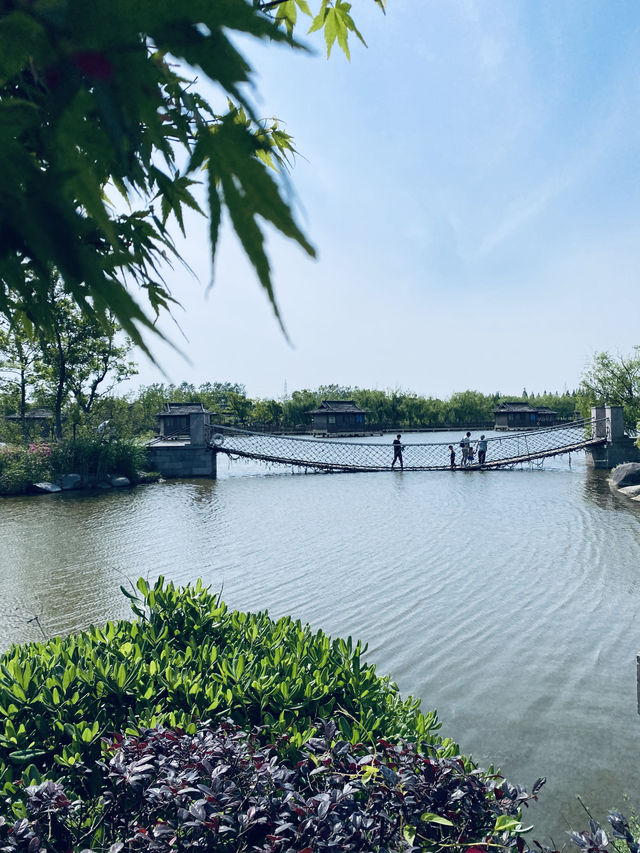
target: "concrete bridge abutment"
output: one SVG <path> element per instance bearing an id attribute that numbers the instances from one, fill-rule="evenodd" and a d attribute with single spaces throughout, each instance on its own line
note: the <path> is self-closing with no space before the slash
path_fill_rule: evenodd
<path id="1" fill-rule="evenodd" d="M 626 462 L 640 462 L 640 449 L 635 445 L 635 440 L 625 434 L 623 410 L 621 406 L 593 406 L 591 410 L 592 432 L 593 438 L 606 438 L 606 443 L 586 449 L 586 457 L 587 465 L 596 469 L 608 470 Z"/>
<path id="2" fill-rule="evenodd" d="M 164 439 L 164 435 L 154 440 L 146 447 L 150 467 L 166 478 L 190 478 L 201 477 L 216 478 L 217 471 L 216 454 L 209 445 L 210 429 L 207 412 L 194 412 L 189 415 L 189 435 L 175 439 Z"/>

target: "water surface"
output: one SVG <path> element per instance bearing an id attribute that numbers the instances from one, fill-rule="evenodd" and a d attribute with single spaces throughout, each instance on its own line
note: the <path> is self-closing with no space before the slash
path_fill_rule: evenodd
<path id="1" fill-rule="evenodd" d="M 453 737 L 484 766 L 494 762 L 514 781 L 529 787 L 540 774 L 549 778 L 540 803 L 529 814 L 540 838 L 548 832 L 562 845 L 567 824 L 585 825 L 574 795 L 580 794 L 602 818 L 609 806 L 627 807 L 622 795 L 636 796 L 638 781 L 635 654 L 640 646 L 638 622 L 640 571 L 640 505 L 611 493 L 604 474 L 587 470 L 582 456 L 549 461 L 543 470 L 408 472 L 303 475 L 220 458 L 218 481 L 176 481 L 120 492 L 54 495 L 0 500 L 0 647 L 39 637 L 38 623 L 27 621 L 36 614 L 47 635 L 75 630 L 129 614 L 118 586 L 141 575 L 154 579 L 159 573 L 182 584 L 202 576 L 234 608 L 291 614 L 333 635 L 352 635 L 368 643 L 367 657 L 397 681 L 404 693 L 421 697 L 425 708 L 437 707 L 446 734 Z"/>

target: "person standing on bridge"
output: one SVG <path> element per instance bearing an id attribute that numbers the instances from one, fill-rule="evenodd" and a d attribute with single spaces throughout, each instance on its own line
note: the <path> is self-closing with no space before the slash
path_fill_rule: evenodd
<path id="1" fill-rule="evenodd" d="M 401 442 L 401 434 L 397 434 L 396 438 L 393 442 L 394 455 L 393 460 L 391 467 L 393 469 L 397 460 L 399 460 L 401 471 L 403 468 L 403 458 L 402 454 L 403 446 Z"/>
<path id="2" fill-rule="evenodd" d="M 477 453 L 478 457 L 478 461 L 480 465 L 484 465 L 486 458 L 487 445 L 487 441 L 484 434 L 482 434 L 476 445 Z"/>
<path id="3" fill-rule="evenodd" d="M 451 445 L 449 445 L 448 448 L 450 452 L 450 467 L 451 469 L 455 469 L 456 465 L 456 456 L 454 447 Z"/>
<path id="4" fill-rule="evenodd" d="M 467 432 L 460 442 L 460 445 L 462 453 L 462 465 L 465 466 L 468 464 L 469 458 L 469 454 L 471 443 L 471 433 Z"/>

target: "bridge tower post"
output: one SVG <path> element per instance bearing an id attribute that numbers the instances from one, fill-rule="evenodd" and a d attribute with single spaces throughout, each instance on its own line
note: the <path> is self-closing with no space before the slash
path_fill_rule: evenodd
<path id="1" fill-rule="evenodd" d="M 591 409 L 592 434 L 594 438 L 607 438 L 606 406 L 592 406 Z"/>
<path id="2" fill-rule="evenodd" d="M 624 427 L 624 421 L 623 410 L 621 406 L 605 406 L 605 412 L 607 431 L 607 440 L 610 442 L 617 442 L 625 438 Z"/>
<path id="3" fill-rule="evenodd" d="M 607 406 L 591 407 L 591 417 L 593 434 L 593 438 L 606 438 L 606 443 L 586 450 L 586 457 L 587 465 L 596 469 L 611 469 L 625 462 L 640 462 L 640 451 L 636 446 L 633 439 L 625 435 L 623 410 L 621 406 Z"/>

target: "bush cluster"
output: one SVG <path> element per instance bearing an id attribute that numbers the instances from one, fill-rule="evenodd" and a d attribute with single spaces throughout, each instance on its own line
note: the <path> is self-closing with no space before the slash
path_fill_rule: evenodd
<path id="1" fill-rule="evenodd" d="M 102 739 L 114 731 L 163 725 L 193 734 L 202 720 L 230 718 L 249 730 L 260 725 L 266 739 L 288 735 L 289 748 L 294 751 L 315 734 L 314 719 L 334 717 L 345 740 L 372 741 L 378 736 L 418 738 L 437 745 L 443 754 L 458 754 L 458 745 L 437 735 L 439 725 L 435 712 L 421 714 L 418 701 L 401 697 L 395 684 L 377 675 L 373 666 L 362 661 L 363 646 L 348 639 L 331 639 L 288 617 L 273 621 L 264 613 L 232 612 L 200 583 L 182 590 L 160 578 L 152 588 L 140 579 L 136 593 L 128 592 L 137 620 L 112 623 L 64 638 L 13 647 L 0 657 L 0 782 L 31 781 L 32 770 L 42 774 L 61 770 L 73 774 L 79 765 L 99 759 Z"/>
<path id="2" fill-rule="evenodd" d="M 32 483 L 49 478 L 51 470 L 51 462 L 47 445 L 30 445 L 29 447 L 13 448 L 4 448 L 0 453 L 0 494 L 7 495 L 24 494 Z"/>
<path id="3" fill-rule="evenodd" d="M 106 441 L 96 437 L 81 436 L 74 440 L 70 439 L 56 444 L 35 443 L 25 447 L 4 448 L 0 454 L 0 495 L 12 495 L 26 493 L 32 484 L 39 481 L 56 481 L 67 472 L 81 475 L 83 485 L 94 485 L 112 475 L 126 476 L 131 482 L 136 482 L 139 470 L 145 465 L 145 448 L 133 442 L 114 439 Z"/>
<path id="4" fill-rule="evenodd" d="M 396 685 L 361 659 L 365 648 L 349 639 L 333 639 L 288 617 L 274 621 L 265 613 L 249 614 L 230 610 L 200 582 L 182 589 L 160 578 L 152 587 L 142 579 L 127 594 L 136 618 L 41 643 L 12 647 L 0 657 L 0 851 L 30 853 L 92 849 L 117 853 L 123 848 L 160 853 L 187 849 L 275 853 L 351 850 L 387 851 L 421 849 L 485 852 L 492 846 L 525 848 L 519 809 L 538 793 L 543 780 L 536 782 L 530 796 L 489 771 L 478 770 L 452 740 L 440 736 L 436 712 L 422 713 L 417 700 L 401 698 Z"/>
<path id="5" fill-rule="evenodd" d="M 438 758 L 435 749 L 400 740 L 394 744 L 380 738 L 375 746 L 345 742 L 333 721 L 319 722 L 320 734 L 303 745 L 299 762 L 283 762 L 275 744 L 264 744 L 256 731 L 248 735 L 228 720 L 216 726 L 203 725 L 192 735 L 160 728 L 142 731 L 139 735 L 113 738 L 95 769 L 92 791 L 87 786 L 80 797 L 72 800 L 62 782 L 42 781 L 9 800 L 14 814 L 0 829 L 1 848 L 8 853 L 27 853 L 84 849 L 118 851 L 126 844 L 130 849 L 160 853 L 187 850 L 276 853 L 324 851 L 399 851 L 452 848 L 457 851 L 478 844 L 507 848 L 517 845 L 524 828 L 520 822 L 521 805 L 535 798 L 544 780 L 538 780 L 531 795 L 500 778 L 467 771 L 460 758 Z"/>
<path id="6" fill-rule="evenodd" d="M 145 466 L 145 448 L 136 443 L 115 438 L 105 440 L 92 436 L 80 436 L 73 440 L 66 440 L 52 446 L 51 469 L 57 476 L 71 472 L 79 474 L 85 483 L 96 483 L 105 479 L 109 475 L 119 475 L 128 477 L 133 483 L 137 480 L 137 472 Z"/>

